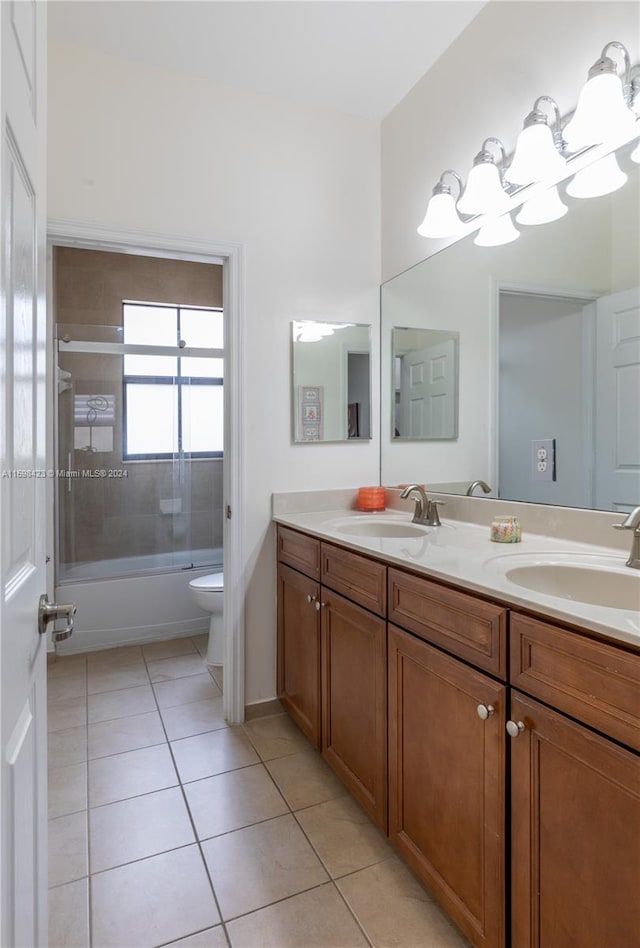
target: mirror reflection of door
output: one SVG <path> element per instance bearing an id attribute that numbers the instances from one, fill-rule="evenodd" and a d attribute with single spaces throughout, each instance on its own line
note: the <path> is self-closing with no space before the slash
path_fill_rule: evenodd
<path id="1" fill-rule="evenodd" d="M 454 423 L 455 397 L 453 364 L 455 355 L 454 341 L 450 341 L 408 353 L 401 357 L 400 384 L 400 404 L 401 408 L 400 429 L 404 438 L 450 438 Z"/>
<path id="2" fill-rule="evenodd" d="M 456 333 L 395 327 L 393 331 L 394 377 L 394 438 L 418 440 L 452 439 L 457 436 L 457 415 L 458 341 Z"/>
<path id="3" fill-rule="evenodd" d="M 371 438 L 370 403 L 369 395 L 370 389 L 370 361 L 368 352 L 358 352 L 348 351 L 347 356 L 347 435 L 349 439 L 367 439 Z"/>

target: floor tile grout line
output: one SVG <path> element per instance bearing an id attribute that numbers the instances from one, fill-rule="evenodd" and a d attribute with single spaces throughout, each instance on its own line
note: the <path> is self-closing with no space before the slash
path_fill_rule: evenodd
<path id="1" fill-rule="evenodd" d="M 224 922 L 220 904 L 213 883 L 202 847 L 184 788 L 182 778 L 179 770 L 177 764 L 171 743 L 168 738 L 165 725 L 161 715 L 157 697 L 154 689 L 154 697 L 160 716 L 163 730 L 167 738 L 166 741 L 176 774 L 179 782 L 179 786 L 183 801 L 192 830 L 206 876 L 209 883 L 215 906 L 222 925 L 224 934 L 228 944 L 231 944 Z"/>

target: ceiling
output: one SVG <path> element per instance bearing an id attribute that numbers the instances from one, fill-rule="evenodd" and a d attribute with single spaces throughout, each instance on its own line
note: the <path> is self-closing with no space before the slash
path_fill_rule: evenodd
<path id="1" fill-rule="evenodd" d="M 477 0 L 48 0 L 49 41 L 72 43 L 150 66 L 175 71 L 318 108 L 324 108 L 376 120 L 384 118 L 428 70 L 485 5 Z"/>

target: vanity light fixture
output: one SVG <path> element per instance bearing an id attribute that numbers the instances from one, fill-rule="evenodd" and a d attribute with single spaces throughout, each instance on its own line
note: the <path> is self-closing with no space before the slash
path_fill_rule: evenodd
<path id="1" fill-rule="evenodd" d="M 612 152 L 593 164 L 584 168 L 573 177 L 567 186 L 567 192 L 570 196 L 578 198 L 591 198 L 613 193 L 626 183 L 628 176 L 620 168 L 616 160 L 615 152 Z"/>
<path id="2" fill-rule="evenodd" d="M 422 236 L 433 238 L 443 238 L 454 236 L 461 231 L 462 223 L 457 211 L 451 187 L 444 180 L 447 175 L 452 177 L 458 183 L 458 197 L 462 192 L 462 182 L 460 177 L 455 171 L 447 170 L 442 173 L 438 182 L 434 188 L 428 204 L 424 220 L 416 230 Z"/>
<path id="3" fill-rule="evenodd" d="M 516 217 L 516 222 L 525 225 L 535 225 L 552 222 L 561 218 L 567 213 L 568 208 L 560 198 L 557 186 L 553 186 L 536 197 L 531 199 L 522 205 Z"/>
<path id="4" fill-rule="evenodd" d="M 496 147 L 500 152 L 500 160 L 504 166 L 506 158 L 506 153 L 502 142 L 495 138 L 487 138 L 483 143 L 481 150 L 476 156 L 465 187 L 457 203 L 458 212 L 469 215 L 480 215 L 487 214 L 498 215 L 504 213 L 508 209 L 509 199 L 504 187 L 503 177 L 495 156 L 488 148 L 490 144 Z"/>
<path id="5" fill-rule="evenodd" d="M 541 96 L 535 102 L 532 110 L 524 121 L 523 129 L 518 137 L 513 158 L 504 175 L 506 181 L 515 185 L 526 185 L 537 181 L 556 180 L 561 174 L 567 162 L 561 153 L 565 146 L 560 126 L 560 112 L 556 101 L 548 96 Z M 549 106 L 554 114 L 553 122 L 555 130 L 551 128 L 548 117 L 542 109 L 543 104 Z"/>
<path id="6" fill-rule="evenodd" d="M 480 229 L 473 242 L 478 246 L 485 247 L 497 246 L 513 242 L 520 236 L 520 233 L 513 224 L 510 214 L 507 213 L 499 217 L 489 219 Z"/>
<path id="7" fill-rule="evenodd" d="M 571 152 L 596 144 L 600 144 L 631 129 L 637 118 L 631 109 L 638 80 L 631 80 L 631 69 L 629 53 L 623 44 L 613 41 L 605 46 L 600 57 L 589 70 L 587 82 L 582 88 L 574 114 L 564 129 L 564 136 Z M 623 55 L 623 75 L 618 75 L 616 62 L 606 53 L 614 49 Z"/>

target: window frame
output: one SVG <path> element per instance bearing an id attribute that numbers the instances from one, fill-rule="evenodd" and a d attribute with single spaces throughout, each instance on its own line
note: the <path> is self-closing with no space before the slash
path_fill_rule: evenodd
<path id="1" fill-rule="evenodd" d="M 181 355 L 176 354 L 177 374 L 152 376 L 126 374 L 124 368 L 126 356 L 123 356 L 122 390 L 123 404 L 122 446 L 123 462 L 138 461 L 175 460 L 179 458 L 194 459 L 223 459 L 224 451 L 199 451 L 195 452 L 185 451 L 182 446 L 183 435 L 182 400 L 182 391 L 184 386 L 224 386 L 224 377 L 181 376 Z M 174 452 L 139 453 L 129 453 L 127 447 L 127 387 L 135 384 L 176 386 L 177 392 L 178 449 Z M 182 310 L 195 310 L 223 314 L 222 307 L 209 307 L 180 304 L 151 303 L 125 299 L 122 303 L 123 309 L 123 332 L 125 321 L 123 308 L 127 305 L 142 307 L 149 309 L 156 308 L 176 310 L 176 346 L 180 353 L 180 316 Z"/>

